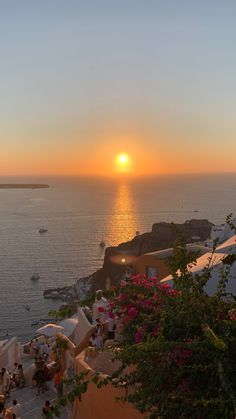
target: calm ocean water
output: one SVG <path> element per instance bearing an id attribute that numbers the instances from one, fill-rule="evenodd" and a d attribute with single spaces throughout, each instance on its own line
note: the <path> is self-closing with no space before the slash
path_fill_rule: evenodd
<path id="1" fill-rule="evenodd" d="M 163 221 L 183 222 L 187 219 L 196 218 L 207 218 L 214 223 L 222 223 L 230 212 L 236 213 L 236 175 L 195 176 L 167 176 L 151 177 L 129 180 L 115 180 L 88 178 L 9 179 L 0 177 L 0 183 L 13 182 L 41 182 L 50 184 L 50 189 L 20 190 L 0 190 L 0 339 L 5 339 L 7 331 L 10 336 L 18 335 L 23 341 L 34 334 L 35 327 L 30 326 L 33 320 L 46 317 L 49 310 L 57 307 L 59 303 L 43 299 L 44 288 L 73 284 L 78 278 L 92 273 L 102 265 L 104 253 L 99 246 L 102 237 L 107 245 L 115 245 L 134 237 L 136 230 L 141 232 L 149 231 L 154 222 Z M 37 283 L 30 280 L 31 275 L 36 272 L 40 273 L 40 279 Z M 40 228 L 47 228 L 49 232 L 41 235 L 36 231 Z M 30 305 L 31 310 L 26 312 L 23 305 Z"/>

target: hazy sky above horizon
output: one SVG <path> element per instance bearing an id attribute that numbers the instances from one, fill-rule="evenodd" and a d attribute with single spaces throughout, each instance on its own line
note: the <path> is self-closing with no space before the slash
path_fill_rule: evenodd
<path id="1" fill-rule="evenodd" d="M 125 151 L 132 156 L 134 173 L 205 172 L 235 171 L 236 135 L 236 57 L 235 52 L 236 30 L 236 5 L 235 1 L 199 0 L 92 0 L 51 0 L 38 2 L 30 0 L 5 0 L 0 3 L 0 90 L 1 94 L 0 111 L 0 175 L 35 174 L 111 174 L 117 153 Z"/>

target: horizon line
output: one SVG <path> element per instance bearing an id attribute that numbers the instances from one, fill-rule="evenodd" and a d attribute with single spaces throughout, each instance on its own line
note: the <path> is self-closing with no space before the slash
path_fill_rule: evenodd
<path id="1" fill-rule="evenodd" d="M 153 173 L 134 174 L 128 173 L 118 173 L 114 175 L 96 174 L 57 174 L 59 173 L 51 174 L 53 173 L 47 174 L 32 174 L 28 173 L 24 174 L 0 174 L 0 178 L 22 178 L 26 177 L 45 178 L 63 178 L 108 178 L 112 179 L 125 178 L 137 178 L 144 177 L 175 176 L 183 176 L 190 175 L 188 176 L 205 175 L 236 175 L 236 171 L 214 171 L 210 172 L 169 172 L 157 173 L 159 172 Z"/>

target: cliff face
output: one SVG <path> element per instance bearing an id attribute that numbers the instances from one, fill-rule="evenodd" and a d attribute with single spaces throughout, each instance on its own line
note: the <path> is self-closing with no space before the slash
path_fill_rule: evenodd
<path id="1" fill-rule="evenodd" d="M 116 284 L 125 269 L 125 267 L 121 265 L 113 263 L 111 260 L 114 256 L 120 253 L 127 255 L 128 254 L 139 256 L 145 253 L 153 252 L 157 250 L 173 247 L 174 243 L 180 234 L 185 237 L 187 243 L 193 243 L 197 241 L 203 241 L 210 237 L 211 229 L 214 224 L 205 219 L 199 220 L 194 219 L 181 224 L 168 223 L 162 222 L 153 224 L 152 231 L 135 237 L 130 241 L 119 245 L 115 247 L 110 247 L 106 249 L 104 259 L 103 268 L 93 274 L 90 278 L 93 292 L 99 289 L 104 289 L 106 286 L 106 278 L 110 278 L 110 284 Z"/>
<path id="2" fill-rule="evenodd" d="M 188 243 L 193 243 L 197 241 L 204 241 L 210 237 L 211 229 L 214 225 L 205 219 L 199 220 L 192 219 L 194 220 L 185 221 L 185 223 L 181 224 L 164 223 L 164 222 L 154 224 L 152 228 L 152 235 L 158 239 L 159 246 L 161 242 L 161 249 L 171 247 L 178 237 L 179 234 L 183 235 Z"/>

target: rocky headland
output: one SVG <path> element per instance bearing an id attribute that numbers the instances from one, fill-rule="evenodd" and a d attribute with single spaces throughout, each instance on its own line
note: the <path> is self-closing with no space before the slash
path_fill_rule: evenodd
<path id="1" fill-rule="evenodd" d="M 145 253 L 148 253 L 172 247 L 177 239 L 180 235 L 184 237 L 187 243 L 202 242 L 209 238 L 211 233 L 211 229 L 214 224 L 204 219 L 200 220 L 194 219 L 180 224 L 161 222 L 153 224 L 151 232 L 149 232 L 136 236 L 130 241 L 121 244 L 115 247 L 108 247 L 105 252 L 103 267 L 92 275 L 90 278 L 91 284 L 91 291 L 93 292 L 99 289 L 104 289 L 106 286 L 106 279 L 110 278 L 111 285 L 115 285 L 124 271 L 126 266 L 113 263 L 112 260 L 115 255 L 119 254 L 139 256 Z"/>
<path id="2" fill-rule="evenodd" d="M 63 301 L 70 302 L 83 299 L 90 294 L 100 289 L 105 289 L 108 277 L 110 285 L 116 285 L 125 270 L 125 264 L 114 263 L 114 258 L 118 255 L 124 255 L 125 259 L 139 256 L 143 254 L 172 247 L 179 236 L 184 237 L 187 243 L 202 242 L 209 238 L 211 234 L 211 230 L 214 224 L 205 219 L 193 219 L 180 224 L 161 222 L 153 224 L 151 231 L 134 237 L 132 240 L 115 246 L 106 248 L 102 268 L 86 278 L 81 278 L 71 287 L 57 288 L 45 290 L 44 295 L 47 298 L 59 298 Z"/>

